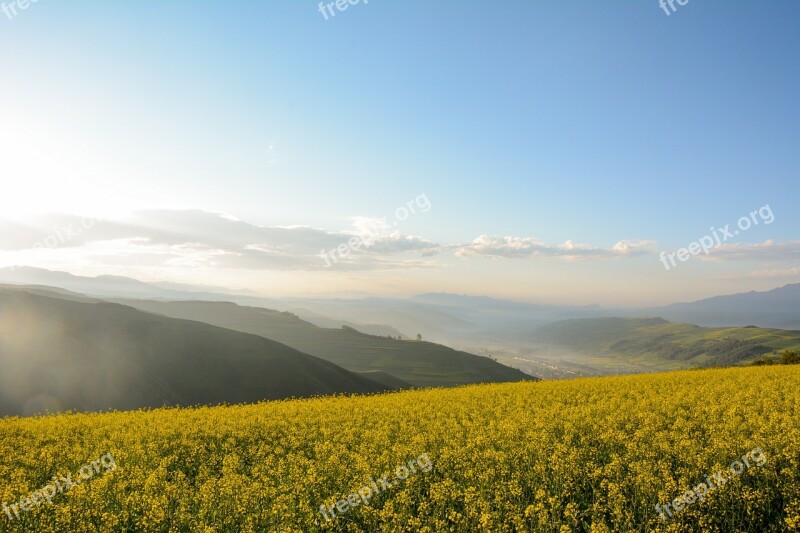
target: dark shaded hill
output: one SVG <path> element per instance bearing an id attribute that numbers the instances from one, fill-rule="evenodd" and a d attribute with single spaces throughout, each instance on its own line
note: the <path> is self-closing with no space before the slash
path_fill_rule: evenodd
<path id="1" fill-rule="evenodd" d="M 100 301 L 81 301 L 70 295 L 0 288 L 0 414 L 31 414 L 47 410 L 74 410 L 87 411 L 113 409 L 125 410 L 166 405 L 184 405 L 253 402 L 269 399 L 341 393 L 369 393 L 387 390 L 384 386 L 330 363 L 268 339 L 201 323 L 158 316 L 118 304 Z"/>
<path id="2" fill-rule="evenodd" d="M 456 350 L 434 343 L 392 339 L 364 334 L 351 328 L 331 329 L 319 328 L 289 313 L 219 302 L 165 302 L 141 300 L 116 300 L 146 311 L 173 317 L 200 321 L 231 329 L 264 336 L 329 361 L 353 371 L 382 371 L 418 387 L 437 386 L 452 386 L 473 383 L 516 381 L 534 378 L 516 369 L 502 365 L 488 358 Z"/>

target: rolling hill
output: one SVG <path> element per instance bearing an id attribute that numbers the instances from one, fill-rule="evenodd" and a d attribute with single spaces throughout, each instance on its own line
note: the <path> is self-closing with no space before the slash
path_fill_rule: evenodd
<path id="1" fill-rule="evenodd" d="M 269 339 L 196 322 L 154 315 L 123 305 L 40 289 L 0 288 L 0 415 L 26 415 L 45 411 L 127 409 L 164 406 L 250 402 L 271 399 L 344 393 L 371 393 L 392 389 L 368 378 Z"/>
<path id="2" fill-rule="evenodd" d="M 750 361 L 764 354 L 800 347 L 800 331 L 759 328 L 755 327 L 709 328 L 686 324 L 671 323 L 661 318 L 619 318 L 611 317 L 567 320 L 538 328 L 534 334 L 539 341 L 566 347 L 596 357 L 605 357 L 625 362 L 639 362 L 653 367 L 674 368 L 685 368 L 691 366 L 728 366 Z"/>
<path id="3" fill-rule="evenodd" d="M 488 358 L 456 350 L 434 343 L 392 339 L 365 334 L 350 328 L 331 329 L 319 328 L 290 313 L 238 305 L 230 303 L 190 301 L 170 302 L 139 300 L 115 300 L 145 311 L 172 317 L 200 321 L 230 329 L 263 336 L 332 362 L 353 371 L 381 371 L 418 387 L 439 386 L 452 386 L 475 383 L 518 381 L 534 378 L 516 369 L 502 365 Z"/>

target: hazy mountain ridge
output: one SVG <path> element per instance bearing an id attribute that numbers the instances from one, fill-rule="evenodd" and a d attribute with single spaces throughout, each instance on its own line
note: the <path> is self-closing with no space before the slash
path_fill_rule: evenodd
<path id="1" fill-rule="evenodd" d="M 703 326 L 740 326 L 753 325 L 785 329 L 800 329 L 800 284 L 790 284 L 785 286 L 762 292 L 754 291 L 729 295 L 717 296 L 689 303 L 679 303 L 643 311 L 661 316 L 672 321 L 686 322 Z"/>
<path id="2" fill-rule="evenodd" d="M 800 329 L 800 284 L 792 284 L 766 291 L 722 295 L 691 302 L 644 308 L 603 308 L 595 304 L 579 306 L 564 306 L 504 300 L 495 298 L 444 293 L 426 293 L 407 298 L 268 298 L 222 290 L 203 290 L 198 286 L 170 283 L 146 283 L 130 278 L 115 276 L 86 277 L 31 267 L 0 268 L 0 282 L 60 287 L 79 293 L 100 297 L 133 298 L 139 299 L 228 301 L 243 305 L 295 312 L 306 317 L 309 322 L 319 321 L 320 325 L 346 325 L 373 334 L 405 334 L 412 337 L 418 333 L 445 341 L 449 338 L 509 337 L 515 339 L 523 337 L 534 327 L 574 318 L 660 316 L 670 321 L 697 324 L 703 326 L 739 326 L 754 325 L 784 329 Z"/>
<path id="3" fill-rule="evenodd" d="M 0 283 L 12 284 L 29 287 L 35 286 L 54 291 L 68 291 L 74 294 L 85 295 L 106 299 L 119 298 L 151 299 L 156 300 L 197 300 L 227 302 L 286 311 L 291 304 L 286 301 L 274 300 L 254 295 L 248 292 L 242 294 L 222 289 L 167 282 L 149 283 L 121 276 L 99 276 L 95 277 L 77 276 L 70 273 L 31 267 L 0 268 Z M 327 317 L 309 310 L 298 310 L 297 314 L 307 315 L 308 321 L 326 327 L 346 325 L 367 333 L 398 336 L 403 334 L 389 325 L 364 324 Z"/>
<path id="4" fill-rule="evenodd" d="M 302 308 L 290 308 L 285 311 L 295 314 L 303 320 L 321 328 L 336 329 L 345 326 L 367 334 L 379 336 L 385 336 L 409 338 L 409 336 L 404 334 L 392 326 L 385 324 L 364 324 L 356 323 L 345 320 L 339 320 L 327 317 Z"/>

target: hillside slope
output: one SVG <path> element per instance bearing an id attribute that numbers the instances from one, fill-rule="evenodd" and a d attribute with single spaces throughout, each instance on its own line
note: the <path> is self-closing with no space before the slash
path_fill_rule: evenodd
<path id="1" fill-rule="evenodd" d="M 387 389 L 373 381 L 274 341 L 201 323 L 157 316 L 114 303 L 76 301 L 72 296 L 35 294 L 22 290 L 0 289 L 0 414 L 29 414 L 41 411 L 127 409 L 162 406 L 248 402 L 270 399 L 340 393 L 369 393 Z"/>
<path id="2" fill-rule="evenodd" d="M 502 365 L 488 358 L 478 356 L 433 343 L 391 339 L 363 334 L 350 328 L 332 329 L 319 328 L 288 313 L 227 303 L 209 302 L 166 302 L 139 300 L 114 300 L 145 311 L 173 317 L 200 321 L 235 330 L 263 336 L 332 362 L 353 371 L 368 371 L 379 370 L 416 386 L 452 386 L 474 383 L 519 381 L 534 378 L 516 369 Z"/>
<path id="3" fill-rule="evenodd" d="M 724 366 L 737 364 L 754 359 L 763 354 L 800 347 L 800 331 L 771 329 L 752 327 L 708 328 L 687 324 L 675 324 L 660 318 L 589 318 L 563 321 L 539 328 L 535 332 L 536 339 L 591 354 L 611 356 L 624 360 L 639 358 L 646 360 L 651 364 L 660 364 L 674 368 L 693 366 Z"/>

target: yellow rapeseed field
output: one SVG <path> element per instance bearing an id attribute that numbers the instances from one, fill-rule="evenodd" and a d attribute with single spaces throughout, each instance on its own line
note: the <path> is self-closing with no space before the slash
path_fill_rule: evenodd
<path id="1" fill-rule="evenodd" d="M 264 403 L 256 405 L 59 416 L 0 420 L 0 502 L 14 503 L 47 485 L 54 476 L 75 475 L 83 465 L 109 453 L 119 466 L 26 511 L 0 515 L 0 530 L 49 532 L 88 531 L 197 532 L 340 531 L 789 531 L 800 528 L 800 367 L 761 367 L 414 391 L 366 397 L 339 397 Z M 765 464 L 751 467 L 664 522 L 654 508 L 672 500 L 757 447 L 764 451 Z M 426 453 L 433 468 L 411 472 L 405 480 L 327 521 L 319 507 L 331 505 Z"/>

